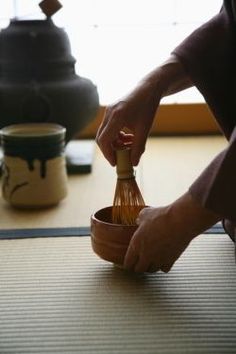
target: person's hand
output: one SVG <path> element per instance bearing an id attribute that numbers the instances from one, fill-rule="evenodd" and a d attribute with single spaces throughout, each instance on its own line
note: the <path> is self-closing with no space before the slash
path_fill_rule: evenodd
<path id="1" fill-rule="evenodd" d="M 141 156 L 144 151 L 147 138 L 153 122 L 154 116 L 160 100 L 158 96 L 154 97 L 153 91 L 146 82 L 139 86 L 131 93 L 118 102 L 110 106 L 106 109 L 103 121 L 97 132 L 96 141 L 104 155 L 113 166 L 116 164 L 115 149 L 114 151 L 115 146 L 119 146 L 132 143 L 131 161 L 133 165 L 137 165 Z"/>
<path id="2" fill-rule="evenodd" d="M 164 272 L 168 272 L 176 261 L 188 246 L 192 239 L 214 224 L 221 219 L 221 217 L 201 207 L 198 203 L 194 201 L 189 193 L 187 193 L 170 205 L 166 207 L 156 208 L 144 208 L 140 213 L 138 219 L 138 228 L 132 238 L 124 260 L 124 268 L 138 272 L 155 272 L 160 270 Z"/>
<path id="3" fill-rule="evenodd" d="M 169 207 L 163 207 L 161 208 L 146 208 L 141 211 L 138 220 L 139 227 L 132 239 L 125 258 L 124 268 L 132 270 L 136 272 L 155 272 L 160 270 L 166 272 L 170 270 L 172 266 L 189 244 L 193 237 L 186 232 L 185 225 L 178 225 L 178 229 L 173 221 L 172 222 L 169 216 Z"/>
<path id="4" fill-rule="evenodd" d="M 107 107 L 103 120 L 97 132 L 96 141 L 104 155 L 113 167 L 116 163 L 115 150 L 116 145 L 121 146 L 125 144 L 132 144 L 131 157 L 131 161 L 134 166 L 138 164 L 141 156 L 145 149 L 145 145 L 159 104 L 162 97 L 172 94 L 192 86 L 189 78 L 176 56 L 171 55 L 169 59 L 146 76 L 131 93 L 127 95 L 116 103 Z"/>

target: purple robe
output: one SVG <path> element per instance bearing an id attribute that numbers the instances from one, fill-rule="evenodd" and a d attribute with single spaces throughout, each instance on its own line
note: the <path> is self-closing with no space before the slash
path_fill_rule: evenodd
<path id="1" fill-rule="evenodd" d="M 227 219 L 227 225 L 236 225 L 236 1 L 230 0 L 225 0 L 221 10 L 215 17 L 196 30 L 179 45 L 172 53 L 176 55 L 194 84 L 203 95 L 215 118 L 222 132 L 229 142 L 227 148 L 222 151 L 205 169 L 197 179 L 190 187 L 190 192 L 195 200 L 199 201 L 202 206 L 222 216 L 222 219 Z"/>

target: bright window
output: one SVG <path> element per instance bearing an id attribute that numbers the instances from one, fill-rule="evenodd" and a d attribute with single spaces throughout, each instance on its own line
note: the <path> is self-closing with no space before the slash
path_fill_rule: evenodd
<path id="1" fill-rule="evenodd" d="M 52 18 L 58 26 L 64 27 L 70 38 L 73 56 L 77 59 L 76 70 L 79 75 L 89 78 L 97 85 L 101 104 L 106 104 L 118 99 L 128 91 L 149 71 L 155 67 L 168 57 L 170 52 L 188 35 L 196 28 L 219 12 L 222 2 L 221 0 L 209 0 L 202 2 L 194 0 L 60 0 L 64 7 Z M 14 16 L 21 18 L 37 18 L 41 16 L 38 6 L 39 1 L 31 0 L 5 0 L 0 3 L 1 20 L 0 25 L 4 28 L 8 23 L 10 18 Z M 196 89 L 190 89 L 165 99 L 164 102 L 201 102 L 203 99 Z"/>

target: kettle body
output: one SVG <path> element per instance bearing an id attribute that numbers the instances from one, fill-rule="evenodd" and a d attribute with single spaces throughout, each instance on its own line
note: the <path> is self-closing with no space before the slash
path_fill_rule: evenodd
<path id="1" fill-rule="evenodd" d="M 99 98 L 96 86 L 90 80 L 75 74 L 75 59 L 71 54 L 71 48 L 68 36 L 65 31 L 54 24 L 51 18 L 43 20 L 21 20 L 15 19 L 11 20 L 9 26 L 0 32 L 0 128 L 8 125 L 20 123 L 56 123 L 66 127 L 66 141 L 70 140 L 84 128 L 95 116 L 99 107 Z"/>

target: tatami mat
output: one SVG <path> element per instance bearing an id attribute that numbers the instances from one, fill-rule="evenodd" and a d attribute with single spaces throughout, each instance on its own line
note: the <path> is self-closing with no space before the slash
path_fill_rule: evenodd
<path id="1" fill-rule="evenodd" d="M 14 240 L 1 240 L 0 245 L 0 353 L 33 353 L 70 353 L 139 354 L 143 353 L 168 354 L 176 353 L 181 354 L 201 353 L 212 354 L 236 353 L 236 268 L 234 258 L 234 245 L 226 235 L 202 235 L 194 241 L 169 274 L 135 275 L 125 272 L 98 258 L 91 250 L 89 237 L 45 238 Z"/>

